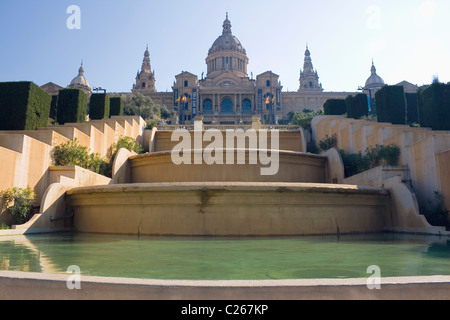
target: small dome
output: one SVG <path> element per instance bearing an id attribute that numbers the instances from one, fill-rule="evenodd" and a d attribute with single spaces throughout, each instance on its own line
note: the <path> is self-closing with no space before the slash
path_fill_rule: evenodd
<path id="1" fill-rule="evenodd" d="M 90 88 L 89 82 L 87 80 L 84 75 L 84 71 L 83 64 L 81 64 L 78 75 L 72 80 L 69 87 L 86 87 Z"/>
<path id="2" fill-rule="evenodd" d="M 372 61 L 371 75 L 367 80 L 365 86 L 366 88 L 377 87 L 381 87 L 385 84 L 383 79 L 381 77 L 377 75 L 375 66 L 374 65 Z"/>

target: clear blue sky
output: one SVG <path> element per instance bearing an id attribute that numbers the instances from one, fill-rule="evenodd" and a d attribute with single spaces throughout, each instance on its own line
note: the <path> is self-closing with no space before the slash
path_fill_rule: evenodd
<path id="1" fill-rule="evenodd" d="M 227 1 L 209 0 L 167 0 L 163 1 L 125 0 L 69 0 L 0 0 L 0 81 L 32 81 L 41 86 L 50 81 L 66 87 L 76 75 L 80 64 L 84 60 L 85 75 L 93 88 L 100 86 L 111 92 L 130 92 L 147 44 L 149 45 L 152 67 L 156 73 L 157 91 L 171 91 L 175 75 L 187 71 L 199 75 L 206 70 L 205 58 L 212 44 L 221 33 L 223 20 L 228 11 L 234 34 L 246 49 L 250 61 L 248 71 L 256 75 L 270 70 L 279 75 L 285 91 L 298 91 L 300 70 L 303 65 L 305 46 L 309 46 L 315 68 L 326 91 L 355 91 L 368 78 L 373 57 L 379 75 L 390 85 L 405 80 L 420 85 L 430 83 L 436 74 L 442 82 L 450 82 L 450 0 L 371 0 L 340 1 L 332 0 L 305 1 L 301 0 L 231 0 Z M 70 15 L 66 10 L 72 4 L 80 7 L 81 29 L 69 30 L 66 23 Z"/>

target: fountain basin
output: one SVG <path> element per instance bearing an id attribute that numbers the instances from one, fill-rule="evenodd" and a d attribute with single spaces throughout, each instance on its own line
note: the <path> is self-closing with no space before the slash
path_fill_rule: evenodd
<path id="1" fill-rule="evenodd" d="M 74 212 L 73 229 L 77 232 L 99 233 L 108 234 L 202 236 L 259 236 L 335 234 L 381 232 L 390 224 L 389 194 L 386 190 L 379 188 L 324 184 L 300 183 L 293 183 L 193 182 L 187 183 L 162 183 L 130 184 L 75 188 L 67 191 L 66 205 Z"/>

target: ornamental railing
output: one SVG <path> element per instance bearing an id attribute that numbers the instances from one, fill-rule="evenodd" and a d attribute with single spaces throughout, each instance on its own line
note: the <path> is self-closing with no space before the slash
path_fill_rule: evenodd
<path id="1" fill-rule="evenodd" d="M 202 125 L 204 130 L 216 129 L 220 131 L 224 131 L 228 129 L 236 130 L 237 129 L 241 129 L 245 131 L 253 128 L 252 125 L 213 125 L 210 124 L 206 125 Z M 299 131 L 301 126 L 293 125 L 261 125 L 261 129 L 271 130 L 288 131 Z M 179 129 L 184 129 L 190 131 L 194 131 L 194 125 L 161 125 L 157 127 L 158 131 L 173 131 Z"/>

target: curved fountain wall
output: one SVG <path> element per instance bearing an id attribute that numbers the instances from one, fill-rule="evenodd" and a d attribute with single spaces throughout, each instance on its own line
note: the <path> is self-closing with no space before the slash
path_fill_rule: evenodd
<path id="1" fill-rule="evenodd" d="M 328 184 L 328 157 L 287 150 L 276 150 L 278 157 L 278 172 L 274 175 L 261 175 L 260 170 L 265 165 L 248 163 L 251 150 L 245 150 L 245 164 L 205 164 L 174 164 L 169 150 L 159 150 L 142 155 L 130 155 L 126 163 L 128 176 L 113 180 L 130 182 L 116 185 L 76 188 L 67 191 L 67 204 L 74 212 L 74 230 L 80 232 L 149 235 L 242 236 L 337 234 L 368 232 L 381 232 L 390 222 L 389 193 L 382 188 L 362 187 L 348 185 Z M 183 150 L 194 156 L 199 150 Z M 289 141 L 295 141 L 289 131 Z"/>
<path id="2" fill-rule="evenodd" d="M 227 164 L 226 158 L 227 150 L 224 149 L 215 151 L 222 154 L 222 164 L 215 163 L 208 165 L 206 163 L 198 164 L 186 164 L 174 165 L 170 151 L 145 154 L 129 157 L 131 169 L 131 179 L 133 183 L 178 182 L 297 182 L 305 182 L 326 183 L 326 172 L 327 158 L 322 156 L 297 152 L 287 151 L 277 151 L 277 162 L 278 161 L 276 174 L 270 175 L 261 175 L 261 169 L 270 167 L 270 165 L 263 165 L 258 160 L 256 164 L 250 164 L 249 158 L 251 152 L 255 152 L 255 157 L 259 150 L 242 150 L 245 155 L 245 164 L 238 164 L 238 157 L 237 150 L 232 150 L 234 155 L 234 164 Z M 201 156 L 202 150 L 192 150 L 190 158 L 194 159 L 196 152 Z"/>
<path id="3" fill-rule="evenodd" d="M 377 188 L 304 183 L 242 183 L 213 182 L 209 183 L 166 183 L 134 184 L 72 189 L 67 192 L 75 212 L 74 229 L 80 232 L 150 235 L 243 236 L 300 235 L 349 233 L 360 232 L 382 232 L 385 225 L 389 197 L 387 192 Z"/>

